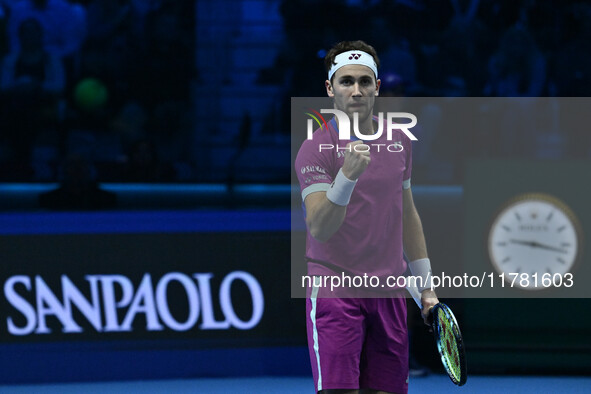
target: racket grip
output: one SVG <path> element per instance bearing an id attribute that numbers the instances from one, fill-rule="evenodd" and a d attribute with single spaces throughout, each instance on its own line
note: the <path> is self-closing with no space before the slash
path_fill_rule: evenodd
<path id="1" fill-rule="evenodd" d="M 421 295 L 417 287 L 415 286 L 409 285 L 411 286 L 406 286 L 407 291 L 409 292 L 412 297 L 419 308 L 420 309 L 422 310 Z"/>

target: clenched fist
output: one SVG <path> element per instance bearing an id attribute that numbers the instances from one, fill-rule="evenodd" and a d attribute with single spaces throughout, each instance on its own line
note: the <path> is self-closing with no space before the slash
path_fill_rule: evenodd
<path id="1" fill-rule="evenodd" d="M 359 140 L 348 143 L 345 151 L 344 162 L 342 169 L 343 174 L 350 180 L 357 180 L 359 176 L 363 173 L 371 161 L 370 152 L 369 153 L 370 147 L 360 140 Z"/>

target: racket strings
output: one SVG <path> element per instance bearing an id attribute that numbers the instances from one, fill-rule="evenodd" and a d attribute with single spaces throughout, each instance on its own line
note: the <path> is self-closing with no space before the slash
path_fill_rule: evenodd
<path id="1" fill-rule="evenodd" d="M 454 328 L 449 318 L 441 308 L 438 314 L 439 331 L 440 341 L 439 341 L 442 352 L 442 359 L 445 367 L 454 377 L 458 381 L 460 380 L 461 374 L 460 356 L 458 350 L 458 345 L 454 333 Z"/>

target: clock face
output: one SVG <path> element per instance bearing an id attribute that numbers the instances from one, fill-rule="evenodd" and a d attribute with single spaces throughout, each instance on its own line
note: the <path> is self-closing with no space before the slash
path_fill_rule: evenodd
<path id="1" fill-rule="evenodd" d="M 499 273 L 523 273 L 532 278 L 536 273 L 538 286 L 534 286 L 535 280 L 529 280 L 529 286 L 523 286 L 520 280 L 513 281 L 513 287 L 519 287 L 528 290 L 541 290 L 547 287 L 539 285 L 543 275 L 563 274 L 570 272 L 578 257 L 581 237 L 579 224 L 573 212 L 561 201 L 551 196 L 543 194 L 529 194 L 519 196 L 507 203 L 494 220 L 489 233 L 488 246 L 490 258 L 493 265 Z M 505 276 L 505 280 L 509 281 L 513 278 Z"/>

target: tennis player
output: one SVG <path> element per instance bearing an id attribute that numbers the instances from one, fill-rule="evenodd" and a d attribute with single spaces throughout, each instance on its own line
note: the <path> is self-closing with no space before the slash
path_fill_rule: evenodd
<path id="1" fill-rule="evenodd" d="M 393 130 L 393 140 L 387 140 L 387 132 L 371 142 L 338 140 L 339 125 L 336 116 L 326 126 L 315 131 L 312 137 L 302 144 L 295 162 L 306 214 L 307 234 L 306 255 L 309 275 L 317 279 L 308 291 L 306 303 L 308 343 L 316 391 L 326 393 L 408 393 L 408 345 L 406 303 L 402 289 L 367 288 L 363 296 L 351 298 L 345 288 L 332 291 L 324 285 L 323 278 L 345 275 L 355 276 L 372 275 L 384 280 L 389 276 L 399 277 L 407 270 L 402 251 L 407 254 L 412 274 L 426 279 L 420 286 L 423 317 L 426 321 L 429 310 L 439 302 L 429 283 L 431 269 L 420 219 L 414 205 L 411 189 L 411 141 L 401 130 Z M 365 135 L 375 134 L 378 129 L 378 118 L 373 115 L 373 108 L 381 83 L 378 77 L 379 60 L 374 48 L 362 41 L 345 41 L 337 44 L 326 54 L 325 61 L 328 77 L 325 82 L 326 92 L 333 100 L 335 109 L 345 112 L 353 125 L 354 113 L 358 114 L 359 131 Z M 340 149 L 319 149 L 321 144 L 339 145 Z M 376 144 L 384 144 L 380 150 L 375 150 Z M 383 149 L 394 144 L 395 149 Z"/>

